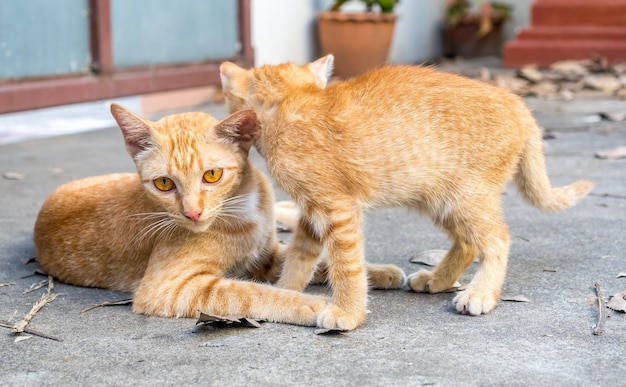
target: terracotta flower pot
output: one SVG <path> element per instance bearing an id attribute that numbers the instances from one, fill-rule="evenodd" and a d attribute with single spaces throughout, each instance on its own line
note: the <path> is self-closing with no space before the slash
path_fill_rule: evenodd
<path id="1" fill-rule="evenodd" d="M 397 17 L 395 14 L 384 13 L 354 13 L 332 12 L 322 12 L 317 14 L 319 40 L 322 55 L 333 54 L 335 58 L 333 74 L 340 77 L 351 77 L 386 63 Z"/>

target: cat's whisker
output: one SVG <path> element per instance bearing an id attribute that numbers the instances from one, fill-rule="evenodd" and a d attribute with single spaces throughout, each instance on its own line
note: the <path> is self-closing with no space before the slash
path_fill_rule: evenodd
<path id="1" fill-rule="evenodd" d="M 160 230 L 175 224 L 171 219 L 167 218 L 163 218 L 147 225 L 138 233 L 135 239 L 135 244 L 144 239 L 152 237 L 158 234 Z"/>
<path id="2" fill-rule="evenodd" d="M 129 215 L 125 217 L 125 219 L 134 218 L 138 220 L 145 220 L 162 217 L 167 217 L 169 213 L 165 212 L 149 212 L 145 213 L 138 213 Z"/>

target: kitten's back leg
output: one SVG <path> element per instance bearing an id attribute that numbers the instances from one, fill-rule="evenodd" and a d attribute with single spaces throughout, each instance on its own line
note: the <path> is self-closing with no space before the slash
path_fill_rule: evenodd
<path id="1" fill-rule="evenodd" d="M 453 244 L 450 250 L 433 272 L 421 271 L 409 276 L 409 285 L 414 291 L 435 293 L 444 291 L 450 288 L 479 253 L 480 257 L 479 267 L 474 277 L 466 289 L 457 295 L 453 301 L 457 310 L 464 314 L 478 315 L 489 312 L 497 305 L 505 275 L 508 258 L 509 246 L 509 237 L 508 228 L 502 219 L 499 200 L 497 196 L 489 200 L 484 199 L 473 201 L 473 206 L 458 206 L 457 214 L 451 214 L 448 218 L 448 222 L 455 218 L 455 223 L 448 223 L 443 225 L 450 234 Z"/>

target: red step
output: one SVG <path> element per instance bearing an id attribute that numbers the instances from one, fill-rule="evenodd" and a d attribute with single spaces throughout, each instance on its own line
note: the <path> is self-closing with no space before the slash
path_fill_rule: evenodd
<path id="1" fill-rule="evenodd" d="M 507 42 L 504 47 L 503 60 L 504 67 L 520 67 L 527 64 L 536 64 L 544 68 L 557 61 L 569 59 L 586 59 L 595 54 L 605 57 L 610 61 L 626 61 L 626 0 L 537 0 L 532 7 L 532 23 L 530 27 L 520 31 L 515 40 Z"/>

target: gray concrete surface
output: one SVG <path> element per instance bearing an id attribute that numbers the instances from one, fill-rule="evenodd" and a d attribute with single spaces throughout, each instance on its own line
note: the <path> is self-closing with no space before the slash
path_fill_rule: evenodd
<path id="1" fill-rule="evenodd" d="M 488 385 L 609 386 L 626 385 L 626 315 L 609 310 L 603 336 L 591 334 L 597 319 L 594 282 L 599 281 L 606 297 L 626 289 L 626 278 L 615 278 L 626 269 L 626 160 L 599 160 L 593 152 L 626 144 L 626 124 L 582 122 L 562 126 L 575 112 L 626 108 L 624 102 L 602 100 L 561 103 L 530 100 L 549 130 L 552 122 L 563 134 L 549 142 L 545 153 L 552 183 L 560 186 L 583 178 L 595 181 L 594 194 L 573 209 L 559 213 L 545 214 L 523 203 L 511 187 L 504 197 L 505 212 L 512 234 L 511 258 L 503 295 L 525 295 L 531 303 L 501 302 L 491 315 L 472 317 L 458 315 L 451 307 L 452 294 L 425 295 L 401 291 L 370 291 L 369 315 L 363 326 L 351 333 L 329 336 L 314 335 L 314 328 L 266 323 L 260 328 L 196 328 L 192 319 L 163 319 L 132 314 L 129 305 L 100 308 L 84 313 L 80 310 L 96 303 L 127 298 L 128 294 L 56 284 L 55 291 L 61 295 L 35 315 L 29 327 L 63 339 L 62 343 L 34 336 L 18 343 L 8 329 L 0 328 L 0 386 L 81 385 L 353 386 Z M 22 180 L 0 179 L 0 283 L 12 283 L 0 288 L 0 320 L 21 320 L 45 289 L 23 294 L 24 290 L 45 277 L 26 277 L 37 268 L 37 263 L 23 264 L 20 260 L 33 256 L 32 229 L 39 208 L 47 194 L 66 181 L 91 175 L 134 170 L 117 128 L 0 145 L 0 174 L 18 172 Z M 390 209 L 369 214 L 366 223 L 367 258 L 374 262 L 393 262 L 410 273 L 423 267 L 407 261 L 417 251 L 449 247 L 446 238 L 425 219 L 407 211 Z M 467 284 L 476 267 L 474 263 L 461 279 Z M 226 114 L 222 106 L 206 107 L 218 116 Z M 324 292 L 325 288 L 315 287 L 307 291 Z"/>

